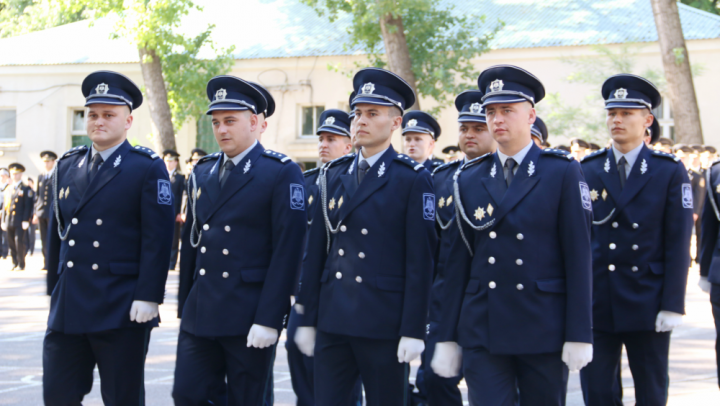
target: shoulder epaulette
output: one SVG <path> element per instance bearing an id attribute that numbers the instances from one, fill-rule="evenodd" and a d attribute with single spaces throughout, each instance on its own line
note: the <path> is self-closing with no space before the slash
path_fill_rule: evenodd
<path id="1" fill-rule="evenodd" d="M 418 171 L 425 168 L 423 164 L 417 163 L 415 160 L 404 154 L 398 154 L 394 159 L 404 163 L 412 168 L 416 171 Z"/>
<path id="2" fill-rule="evenodd" d="M 156 159 L 160 156 L 157 154 L 152 150 L 148 148 L 138 145 L 130 149 L 133 151 L 149 157 L 152 159 Z"/>
<path id="3" fill-rule="evenodd" d="M 291 158 L 281 153 L 276 152 L 268 149 L 266 149 L 263 154 L 264 155 L 278 160 L 283 163 L 287 163 L 287 162 L 291 161 Z"/>
<path id="4" fill-rule="evenodd" d="M 356 155 L 355 153 L 350 153 L 343 156 L 330 161 L 323 165 L 325 167 L 334 166 L 336 165 L 344 162 L 351 159 L 354 159 Z"/>
<path id="5" fill-rule="evenodd" d="M 656 150 L 653 150 L 653 155 L 673 160 L 673 161 L 678 162 L 680 161 L 680 158 L 675 156 L 675 155 Z"/>
<path id="6" fill-rule="evenodd" d="M 541 151 L 542 154 L 555 157 L 562 158 L 569 160 L 573 160 L 575 158 L 568 152 L 563 150 L 551 148 L 546 148 Z"/>
<path id="7" fill-rule="evenodd" d="M 451 168 L 458 165 L 458 164 L 463 161 L 459 160 L 455 160 L 448 163 L 443 164 L 434 169 L 432 173 L 433 175 L 438 172 Z"/>
<path id="8" fill-rule="evenodd" d="M 588 155 L 587 155 L 581 159 L 581 163 L 597 157 L 605 155 L 608 151 L 608 149 L 607 148 L 603 148 L 601 149 L 596 151 Z"/>
<path id="9" fill-rule="evenodd" d="M 73 148 L 64 153 L 60 159 L 63 159 L 70 156 L 77 154 L 81 152 L 85 152 L 89 149 L 88 146 L 84 145 L 80 145 Z"/>
<path id="10" fill-rule="evenodd" d="M 202 157 L 198 160 L 197 164 L 199 164 L 210 161 L 211 160 L 217 159 L 221 156 L 221 152 L 217 152 L 215 153 L 209 154 Z"/>
<path id="11" fill-rule="evenodd" d="M 462 165 L 461 169 L 463 170 L 467 168 L 475 165 L 481 162 L 486 158 L 492 155 L 492 153 L 487 153 L 479 157 L 477 157 L 469 161 Z"/>
<path id="12" fill-rule="evenodd" d="M 320 171 L 320 167 L 316 167 L 316 168 L 311 169 L 304 172 L 303 173 L 304 177 L 308 177 Z"/>

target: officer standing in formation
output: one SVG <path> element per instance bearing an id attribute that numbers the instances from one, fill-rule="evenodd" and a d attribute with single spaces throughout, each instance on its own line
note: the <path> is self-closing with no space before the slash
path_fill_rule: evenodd
<path id="1" fill-rule="evenodd" d="M 607 127 L 612 139 L 612 147 L 599 150 L 583 159 L 582 168 L 586 178 L 594 216 L 592 235 L 593 263 L 593 337 L 594 360 L 580 373 L 586 405 L 612 405 L 618 397 L 618 372 L 624 344 L 634 382 L 637 405 L 664 405 L 667 401 L 669 348 L 671 331 L 681 324 L 684 307 L 693 216 L 693 194 L 686 170 L 678 158 L 666 153 L 649 149 L 643 139 L 654 120 L 651 110 L 661 103 L 660 93 L 654 85 L 644 78 L 627 73 L 609 77 L 601 87 L 607 113 Z"/>
<path id="2" fill-rule="evenodd" d="M 257 142 L 262 142 L 262 134 L 267 130 L 268 124 L 267 119 L 273 115 L 275 110 L 275 103 L 274 99 L 270 93 L 266 88 L 261 85 L 257 83 L 248 81 L 248 83 L 261 92 L 267 103 L 265 110 L 264 110 L 258 114 L 258 124 L 256 128 L 253 132 L 253 136 L 259 141 Z"/>
<path id="3" fill-rule="evenodd" d="M 437 121 L 430 114 L 417 110 L 414 111 L 410 111 L 403 116 L 402 127 L 402 132 L 404 149 L 408 156 L 417 162 L 423 164 L 425 168 L 431 172 L 444 163 L 444 161 L 432 157 L 436 142 L 441 133 L 441 128 Z"/>
<path id="4" fill-rule="evenodd" d="M 50 220 L 52 213 L 53 202 L 51 185 L 51 181 L 57 155 L 52 151 L 44 151 L 39 154 L 45 166 L 45 172 L 39 175 L 36 192 L 36 201 L 35 205 L 33 223 L 38 225 L 40 232 L 42 251 L 44 260 L 42 269 L 47 270 L 47 234 Z M 57 274 L 48 272 L 47 277 L 47 294 L 51 295 L 53 289 L 57 281 Z"/>
<path id="5" fill-rule="evenodd" d="M 246 81 L 232 76 L 219 76 L 212 79 L 207 86 L 214 135 L 222 151 L 202 158 L 195 167 L 188 183 L 189 198 L 187 219 L 183 232 L 183 247 L 189 246 L 188 263 L 195 279 L 182 311 L 182 318 L 178 343 L 173 396 L 176 405 L 196 405 L 215 400 L 207 397 L 217 392 L 217 384 L 227 378 L 227 404 L 262 404 L 275 345 L 290 307 L 290 297 L 293 281 L 300 264 L 306 227 L 305 202 L 302 174 L 297 166 L 286 156 L 263 148 L 253 134 L 259 124 L 258 115 L 267 109 L 267 102 L 262 93 Z"/>
<path id="6" fill-rule="evenodd" d="M 12 270 L 24 271 L 25 267 L 26 243 L 25 235 L 33 215 L 34 197 L 34 191 L 22 182 L 22 176 L 25 171 L 25 167 L 18 163 L 13 163 L 9 165 L 12 182 L 6 189 L 3 196 L 4 200 L 4 209 L 2 213 L 2 230 L 7 231 L 9 252 L 12 260 L 13 266 Z"/>
<path id="7" fill-rule="evenodd" d="M 170 260 L 168 269 L 171 271 L 175 270 L 177 263 L 179 251 L 179 246 L 183 221 L 182 214 L 182 199 L 185 188 L 185 176 L 179 172 L 179 160 L 180 154 L 173 150 L 165 150 L 163 153 L 163 160 L 166 166 L 171 184 L 171 188 L 173 196 L 173 205 L 175 213 L 175 223 Z"/>
<path id="8" fill-rule="evenodd" d="M 544 145 L 547 141 L 548 137 L 548 132 L 547 128 L 545 124 L 541 119 L 541 118 L 536 116 L 535 121 L 531 127 L 531 131 L 532 139 L 536 146 L 544 150 Z"/>
<path id="9" fill-rule="evenodd" d="M 454 161 L 439 167 L 433 173 L 433 183 L 437 202 L 436 231 L 439 238 L 439 245 L 435 259 L 435 270 L 429 309 L 429 324 L 425 351 L 423 356 L 424 387 L 429 405 L 462 406 L 462 396 L 458 387 L 462 374 L 449 378 L 438 376 L 430 367 L 438 337 L 438 327 L 440 322 L 445 280 L 445 264 L 449 254 L 452 232 L 457 232 L 457 228 L 450 228 L 455 221 L 455 210 L 453 194 L 453 176 L 461 165 L 482 155 L 495 153 L 497 145 L 487 127 L 486 117 L 482 108 L 482 92 L 475 90 L 469 90 L 460 94 L 454 101 L 459 114 L 459 148 L 465 155 L 465 159 Z"/>
<path id="10" fill-rule="evenodd" d="M 0 192 L 2 192 L 0 202 L 2 206 L 3 212 L 5 207 L 4 202 L 4 195 L 7 190 L 9 194 L 8 188 L 10 181 L 10 173 L 7 168 L 0 168 Z M 3 228 L 1 233 L 2 237 L 2 243 L 0 247 L 0 256 L 2 259 L 6 259 L 8 252 L 8 242 L 7 231 Z M 1 218 L 0 223 L 1 225 Z"/>
<path id="11" fill-rule="evenodd" d="M 140 146 L 132 147 L 127 140 L 127 133 L 133 122 L 132 111 L 140 106 L 143 100 L 140 89 L 127 77 L 111 71 L 98 71 L 87 76 L 81 86 L 87 109 L 87 132 L 93 145 L 73 148 L 58 159 L 52 180 L 52 192 L 56 202 L 49 229 L 48 270 L 60 275 L 52 294 L 48 326 L 43 345 L 43 389 L 45 405 L 80 405 L 84 396 L 91 391 L 96 364 L 101 378 L 101 391 L 104 403 L 110 405 L 144 405 L 144 366 L 151 328 L 158 326 L 158 305 L 163 302 L 174 222 L 173 197 L 167 170 L 157 154 Z"/>
<path id="12" fill-rule="evenodd" d="M 408 363 L 419 356 L 424 348 L 428 300 L 436 241 L 435 230 L 435 201 L 430 174 L 423 166 L 406 155 L 395 152 L 391 145 L 391 134 L 401 127 L 403 111 L 415 103 L 415 95 L 410 85 L 394 73 L 376 68 L 361 69 L 354 77 L 353 84 L 356 95 L 352 104 L 355 114 L 356 145 L 361 151 L 325 164 L 320 174 L 320 197 L 309 233 L 306 259 L 303 264 L 301 286 L 298 301 L 302 306 L 303 317 L 294 339 L 302 352 L 315 358 L 315 401 L 318 406 L 341 404 L 349 399 L 359 375 L 362 379 L 368 405 L 406 405 Z"/>
<path id="13" fill-rule="evenodd" d="M 498 152 L 469 161 L 455 174 L 457 191 L 454 195 L 457 217 L 455 222 L 459 232 L 453 232 L 450 251 L 444 266 L 446 279 L 436 349 L 431 366 L 439 376 L 452 377 L 458 374 L 461 361 L 472 404 L 514 405 L 518 392 L 524 404 L 561 405 L 565 403 L 568 369 L 579 370 L 592 359 L 590 226 L 592 215 L 589 193 L 578 162 L 561 152 L 552 149 L 540 150 L 531 139 L 531 126 L 536 116 L 534 107 L 546 94 L 538 78 L 523 69 L 507 65 L 497 65 L 482 72 L 478 80 L 489 128 L 498 144 Z"/>

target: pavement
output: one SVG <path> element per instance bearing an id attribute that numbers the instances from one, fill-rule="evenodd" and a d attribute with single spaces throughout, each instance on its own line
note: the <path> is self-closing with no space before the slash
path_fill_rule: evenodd
<path id="1" fill-rule="evenodd" d="M 10 260 L 0 260 L 0 405 L 29 406 L 42 405 L 42 342 L 45 331 L 50 297 L 45 295 L 45 271 L 41 271 L 42 255 L 37 249 L 34 256 L 28 256 L 26 270 L 22 272 L 10 271 Z M 671 343 L 669 405 L 720 405 L 720 392 L 718 388 L 714 346 L 715 332 L 708 296 L 697 287 L 697 268 L 690 271 L 684 324 L 673 332 Z M 176 317 L 178 272 L 170 272 L 167 284 L 167 301 L 160 308 L 162 326 L 153 331 L 145 369 L 146 403 L 150 406 L 172 406 L 171 395 L 179 321 Z M 276 406 L 295 406 L 295 397 L 292 390 L 284 345 L 286 337 L 283 331 L 277 353 L 274 378 Z M 567 406 L 583 405 L 578 373 L 571 373 L 568 387 Z M 625 358 L 623 365 L 624 404 L 629 405 L 635 404 L 632 378 Z M 84 405 L 102 405 L 99 388 L 99 379 L 96 369 L 93 390 L 84 400 Z M 460 386 L 465 397 L 467 391 L 464 380 Z M 415 370 L 419 364 L 416 360 L 412 365 Z"/>

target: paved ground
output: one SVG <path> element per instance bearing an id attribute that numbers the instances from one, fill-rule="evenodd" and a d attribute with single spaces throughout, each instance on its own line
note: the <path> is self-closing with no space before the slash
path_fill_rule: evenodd
<path id="1" fill-rule="evenodd" d="M 0 261 L 0 405 L 31 406 L 42 405 L 41 383 L 42 373 L 41 349 L 48 309 L 49 299 L 45 294 L 45 273 L 40 271 L 41 257 L 37 254 L 33 257 L 29 257 L 27 270 L 23 272 L 11 272 L 9 261 Z M 707 296 L 697 288 L 697 271 L 692 269 L 688 285 L 687 312 L 684 325 L 673 333 L 670 371 L 671 379 L 669 405 L 720 405 L 720 392 L 717 384 L 714 348 L 715 332 Z M 147 404 L 151 406 L 173 405 L 169 394 L 172 388 L 178 321 L 175 317 L 176 309 L 177 273 L 171 272 L 167 285 L 168 301 L 161 308 L 162 326 L 154 331 L 146 366 L 146 382 Z M 292 406 L 295 398 L 291 387 L 284 347 L 286 336 L 282 335 L 275 366 L 275 394 L 277 406 Z M 582 405 L 577 373 L 571 375 L 568 392 L 568 406 Z M 626 363 L 623 371 L 626 405 L 634 404 L 632 379 Z M 96 372 L 96 383 L 91 394 L 86 397 L 85 405 L 102 405 Z M 463 381 L 462 390 L 466 392 Z"/>

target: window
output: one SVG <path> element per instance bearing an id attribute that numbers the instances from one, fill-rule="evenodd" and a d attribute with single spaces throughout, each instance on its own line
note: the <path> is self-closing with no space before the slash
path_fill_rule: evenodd
<path id="1" fill-rule="evenodd" d="M 316 130 L 319 124 L 320 116 L 325 110 L 325 106 L 300 106 L 300 135 L 304 137 L 316 136 Z"/>
<path id="2" fill-rule="evenodd" d="M 202 115 L 197 121 L 196 147 L 202 149 L 208 153 L 213 153 L 219 151 L 219 147 L 215 139 L 212 126 L 212 116 Z"/>
<path id="3" fill-rule="evenodd" d="M 16 137 L 16 110 L 0 110 L 0 139 L 9 140 L 14 140 Z"/>
<path id="4" fill-rule="evenodd" d="M 71 129 L 72 147 L 83 145 L 90 145 L 91 142 L 86 132 L 85 111 L 84 109 L 76 109 L 72 111 L 71 122 Z"/>

